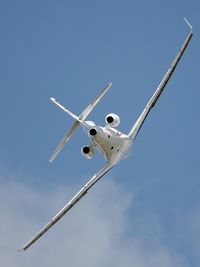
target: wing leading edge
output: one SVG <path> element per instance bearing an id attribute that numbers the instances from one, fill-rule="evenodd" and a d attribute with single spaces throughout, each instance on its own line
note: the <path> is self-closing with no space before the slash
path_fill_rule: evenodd
<path id="1" fill-rule="evenodd" d="M 26 250 L 34 243 L 45 233 L 57 222 L 77 203 L 87 192 L 94 184 L 110 170 L 113 166 L 112 164 L 106 163 L 91 179 L 87 182 L 71 200 L 47 223 L 31 240 L 26 244 L 22 247 L 22 250 Z"/>
<path id="2" fill-rule="evenodd" d="M 162 93 L 166 85 L 173 73 L 182 56 L 188 45 L 193 35 L 192 28 L 192 27 L 186 19 L 184 18 L 190 28 L 190 31 L 185 40 L 182 46 L 171 65 L 167 71 L 165 75 L 157 88 L 155 92 L 145 107 L 143 111 L 139 117 L 130 131 L 128 135 L 133 139 L 135 139 L 147 116 L 156 103 L 158 99 Z"/>

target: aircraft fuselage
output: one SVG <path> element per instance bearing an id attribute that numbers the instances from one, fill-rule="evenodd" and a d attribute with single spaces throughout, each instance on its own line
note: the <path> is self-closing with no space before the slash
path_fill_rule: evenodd
<path id="1" fill-rule="evenodd" d="M 101 153 L 103 153 L 105 158 L 109 163 L 116 164 L 121 160 L 127 157 L 129 153 L 133 143 L 132 139 L 127 135 L 107 125 L 104 127 L 97 126 L 91 129 L 90 129 L 89 133 L 92 141 L 95 146 L 99 149 Z"/>

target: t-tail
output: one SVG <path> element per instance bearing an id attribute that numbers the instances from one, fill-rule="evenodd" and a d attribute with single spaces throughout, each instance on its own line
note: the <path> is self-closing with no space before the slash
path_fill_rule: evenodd
<path id="1" fill-rule="evenodd" d="M 75 120 L 70 129 L 63 138 L 58 145 L 50 158 L 49 162 L 53 162 L 53 161 L 57 156 L 63 148 L 66 143 L 67 143 L 74 133 L 78 127 L 79 125 L 83 125 L 85 128 L 90 129 L 91 126 L 85 121 L 85 120 L 100 100 L 104 95 L 110 88 L 112 85 L 111 81 L 100 93 L 85 109 L 79 116 L 77 116 L 73 113 L 67 109 L 58 102 L 54 99 L 56 98 L 50 98 L 51 102 L 53 103 L 65 112 Z"/>

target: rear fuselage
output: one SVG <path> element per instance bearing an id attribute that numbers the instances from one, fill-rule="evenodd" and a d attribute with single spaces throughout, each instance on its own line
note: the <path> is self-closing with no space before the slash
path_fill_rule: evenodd
<path id="1" fill-rule="evenodd" d="M 132 140 L 129 136 L 113 128 L 108 125 L 104 127 L 97 126 L 91 129 L 90 128 L 89 134 L 94 145 L 95 146 L 103 153 L 106 160 L 110 163 L 115 164 L 117 163 L 122 159 L 128 156 L 129 153 L 132 146 L 133 141 Z"/>

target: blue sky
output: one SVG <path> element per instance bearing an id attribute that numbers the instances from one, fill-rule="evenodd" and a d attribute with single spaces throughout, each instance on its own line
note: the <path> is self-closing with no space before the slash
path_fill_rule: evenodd
<path id="1" fill-rule="evenodd" d="M 0 249 L 1 259 L 5 266 L 45 266 L 54 266 L 58 259 L 59 266 L 76 266 L 84 261 L 87 266 L 177 266 L 199 266 L 200 230 L 200 189 L 199 138 L 200 134 L 199 119 L 199 70 L 200 24 L 199 13 L 200 5 L 198 1 L 73 1 L 8 1 L 0 1 L 0 31 L 1 35 L 0 64 L 0 95 L 1 99 L 0 112 L 1 129 L 0 134 L 0 210 L 2 219 Z M 69 199 L 103 164 L 103 159 L 97 153 L 92 161 L 85 160 L 80 153 L 81 147 L 88 144 L 89 140 L 81 128 L 76 133 L 52 165 L 47 162 L 57 144 L 71 125 L 72 120 L 50 103 L 49 98 L 53 96 L 78 115 L 108 82 L 113 81 L 113 86 L 88 118 L 102 125 L 107 114 L 111 112 L 118 113 L 121 119 L 120 131 L 128 132 L 161 80 L 188 33 L 188 28 L 183 19 L 185 15 L 193 26 L 194 36 L 161 98 L 150 114 L 138 137 L 134 147 L 132 156 L 106 175 L 79 204 L 25 254 L 16 254 L 17 250 L 66 203 Z"/>

